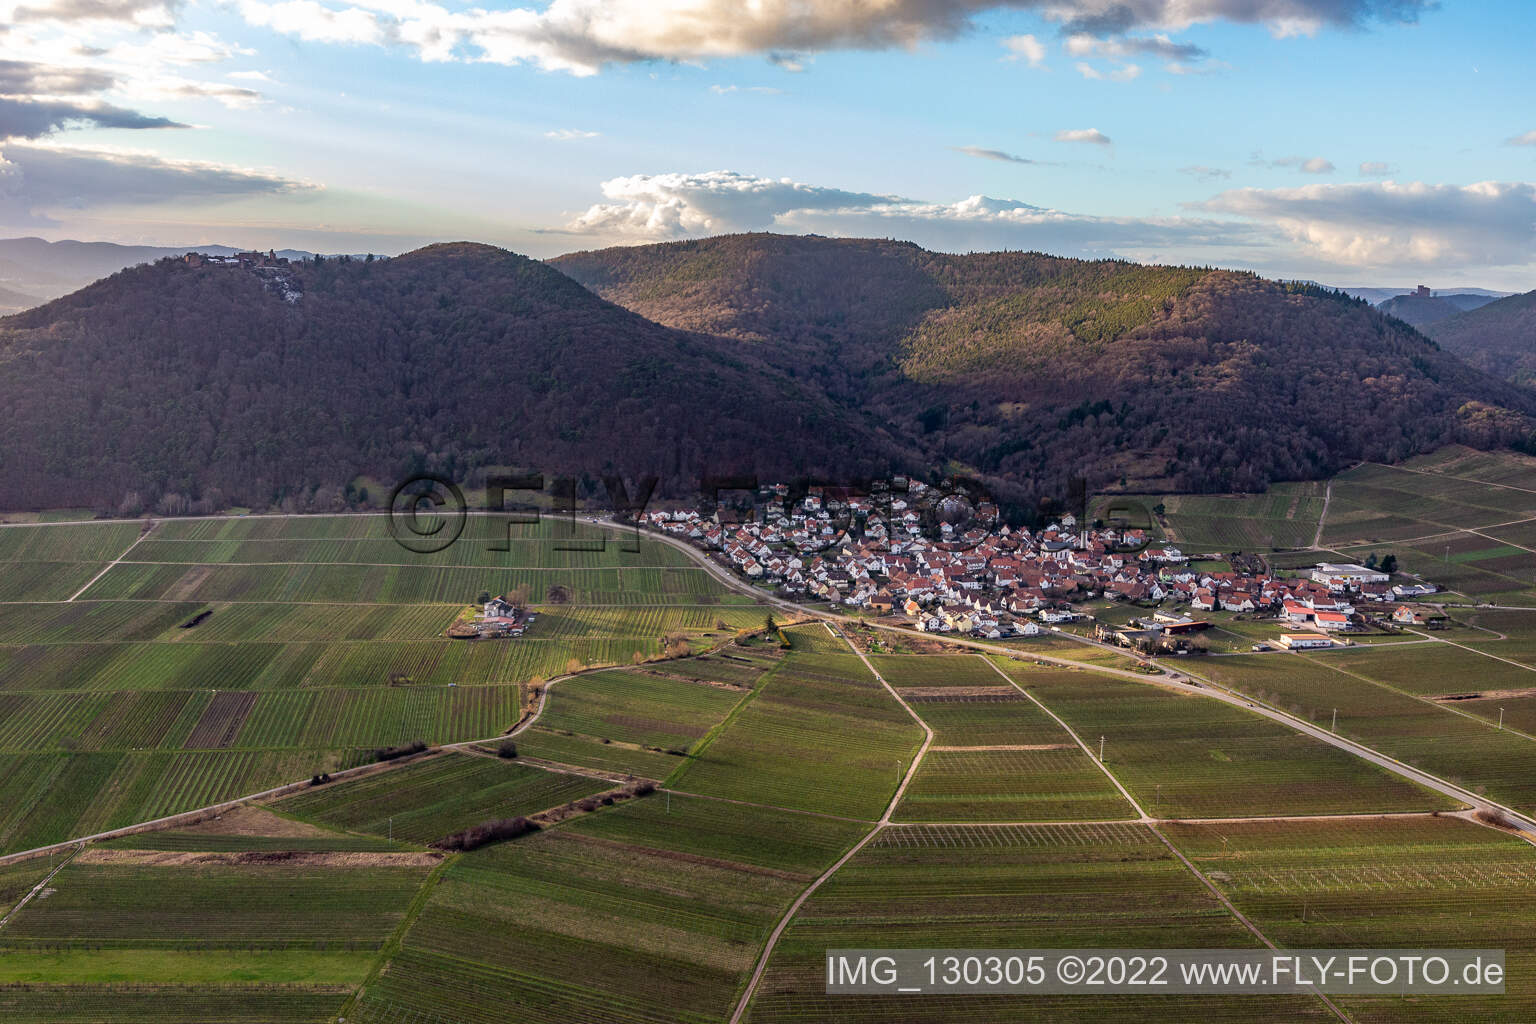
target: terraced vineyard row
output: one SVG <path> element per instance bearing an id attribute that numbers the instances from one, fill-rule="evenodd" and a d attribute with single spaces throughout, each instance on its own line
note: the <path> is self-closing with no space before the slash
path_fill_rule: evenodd
<path id="1" fill-rule="evenodd" d="M 722 596 L 721 586 L 702 568 L 533 569 L 438 567 L 411 565 L 199 565 L 123 562 L 97 581 L 83 596 L 95 600 L 137 600 L 359 603 L 469 603 L 482 591 L 497 593 L 521 591 L 537 602 L 545 599 L 551 587 L 566 587 L 573 603 L 623 606 L 702 602 Z"/>
<path id="2" fill-rule="evenodd" d="M 0 754 L 0 854 L 37 847 L 202 807 L 308 777 L 317 772 L 335 770 L 372 760 L 372 751 L 284 750 L 280 751 L 136 752 Z"/>
<path id="3" fill-rule="evenodd" d="M 278 806 L 283 812 L 333 828 L 393 837 L 397 841 L 425 844 L 484 821 L 532 814 L 612 788 L 610 783 L 590 777 L 547 771 L 497 759 L 466 754 L 446 754 L 396 771 L 322 787 L 285 799 Z"/>

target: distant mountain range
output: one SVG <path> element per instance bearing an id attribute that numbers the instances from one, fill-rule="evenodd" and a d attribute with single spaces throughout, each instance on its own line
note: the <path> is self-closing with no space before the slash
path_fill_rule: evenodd
<path id="1" fill-rule="evenodd" d="M 1393 297 L 1376 304 L 1382 311 L 1420 328 L 1459 313 L 1469 311 L 1496 301 L 1496 296 L 1469 293 L 1433 294 L 1428 296 L 1410 293 Z"/>
<path id="2" fill-rule="evenodd" d="M 1223 491 L 1330 474 L 1355 459 L 1395 460 L 1451 442 L 1528 445 L 1536 435 L 1536 394 L 1482 373 L 1366 303 L 1314 286 L 1280 284 L 1242 273 L 1058 258 L 1036 253 L 938 254 L 898 241 L 743 235 L 573 254 L 542 264 L 486 245 L 435 245 L 387 261 L 329 260 L 270 271 L 164 260 L 131 269 L 0 323 L 0 501 L 15 507 L 335 506 L 358 476 L 389 482 L 424 468 L 468 482 L 491 466 L 571 475 L 589 492 L 605 474 L 656 475 L 671 493 L 692 494 L 705 473 L 852 478 L 888 472 L 974 475 L 1016 509 L 1068 492 L 1076 476 L 1095 489 Z"/>
<path id="3" fill-rule="evenodd" d="M 1395 288 L 1373 287 L 1338 287 L 1337 289 L 1353 297 L 1362 299 L 1375 305 L 1396 297 L 1415 294 L 1417 286 Z M 1472 287 L 1459 287 L 1454 290 L 1455 294 L 1496 298 L 1507 296 L 1511 292 Z"/>
<path id="4" fill-rule="evenodd" d="M 104 242 L 85 242 L 69 240 L 51 242 L 35 237 L 0 239 L 0 313 L 17 311 L 66 294 L 125 268 L 192 251 L 228 256 L 243 250 L 223 245 L 161 246 L 133 246 Z M 293 259 L 311 258 L 314 254 L 298 250 L 282 250 L 278 255 Z"/>
<path id="5" fill-rule="evenodd" d="M 1536 290 L 1524 294 L 1507 297 L 1427 324 L 1423 330 L 1444 348 L 1484 371 L 1536 389 Z"/>

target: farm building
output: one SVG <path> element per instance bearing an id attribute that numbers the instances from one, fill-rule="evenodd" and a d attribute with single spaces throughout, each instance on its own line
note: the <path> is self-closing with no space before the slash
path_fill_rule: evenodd
<path id="1" fill-rule="evenodd" d="M 1280 646 L 1293 650 L 1329 648 L 1335 642 L 1329 637 L 1321 634 L 1303 633 L 1281 634 L 1278 642 Z"/>

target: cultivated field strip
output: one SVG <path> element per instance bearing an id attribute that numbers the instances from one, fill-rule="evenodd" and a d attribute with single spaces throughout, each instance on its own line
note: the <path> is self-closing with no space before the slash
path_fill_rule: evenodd
<path id="1" fill-rule="evenodd" d="M 1350 948 L 1431 948 L 1469 946 L 1506 949 L 1507 984 L 1504 996 L 1419 996 L 1411 998 L 1340 998 L 1345 1011 L 1362 1024 L 1475 1021 L 1490 1024 L 1518 1024 L 1536 1016 L 1536 939 L 1528 923 L 1536 909 L 1536 850 L 1516 837 L 1454 818 L 1421 817 L 1278 823 L 1256 822 L 1165 826 L 1165 832 L 1240 908 L 1281 945 Z"/>
<path id="2" fill-rule="evenodd" d="M 544 569 L 493 567 L 446 567 L 411 564 L 233 564 L 193 565 L 174 563 L 120 562 L 87 589 L 82 598 L 90 600 L 145 600 L 186 602 L 469 603 L 483 590 L 493 593 L 522 592 L 535 602 L 544 600 L 553 586 L 567 588 L 570 601 L 577 604 L 627 606 L 702 603 L 723 598 L 722 586 L 705 569 L 694 567 L 664 567 Z"/>
<path id="3" fill-rule="evenodd" d="M 1088 756 L 1063 734 L 1069 746 L 1052 750 L 930 749 L 894 813 L 894 821 L 1052 821 L 1136 818 L 1136 813 Z"/>
<path id="4" fill-rule="evenodd" d="M 1143 843 L 1147 837 L 1145 825 L 1115 822 L 1084 822 L 1055 824 L 942 825 L 893 823 L 875 836 L 869 845 L 873 847 L 954 848 L 974 848 L 1034 846 L 1049 848 L 1079 846 L 1117 846 Z"/>
<path id="5" fill-rule="evenodd" d="M 372 760 L 372 750 L 247 750 L 241 751 L 0 754 L 0 852 L 26 850 L 203 807 L 308 777 L 317 772 L 332 771 Z"/>
<path id="6" fill-rule="evenodd" d="M 999 658 L 996 663 L 1093 746 L 1103 736 L 1105 764 L 1151 815 L 1159 818 L 1337 813 L 1448 809 L 1456 806 L 1447 798 L 1414 785 L 1353 755 L 1223 702 L 1143 683 L 1076 670 L 1038 667 Z M 1236 658 L 1211 659 L 1204 665 L 1225 665 Z"/>
<path id="7" fill-rule="evenodd" d="M 1101 997 L 1092 995 L 1017 997 L 826 996 L 824 952 L 839 948 L 902 948 L 1247 947 L 1257 942 L 1146 827 L 1134 823 L 1060 826 L 942 827 L 888 826 L 809 897 L 783 935 L 747 1013 L 749 1022 L 816 1021 L 863 1024 L 908 1019 L 943 1022 L 1204 1020 L 1218 1022 L 1332 1019 L 1322 1003 L 1299 997 Z"/>
<path id="8" fill-rule="evenodd" d="M 547 771 L 498 759 L 459 753 L 449 753 L 393 771 L 316 788 L 282 800 L 276 807 L 284 813 L 331 828 L 391 837 L 398 841 L 425 844 L 485 821 L 533 814 L 611 788 L 609 783 L 584 776 Z"/>
<path id="9" fill-rule="evenodd" d="M 350 853 L 347 861 L 300 868 L 279 855 L 227 865 L 169 866 L 72 861 L 53 879 L 45 898 L 33 900 L 0 932 L 0 1010 L 6 1021 L 311 1021 L 335 1014 L 424 881 L 428 867 L 371 867 L 366 854 Z"/>
<path id="10" fill-rule="evenodd" d="M 118 557 L 139 538 L 142 528 L 139 522 L 116 522 L 22 526 L 8 526 L 0 530 L 0 562 L 85 562 L 105 564 Z"/>
<path id="11" fill-rule="evenodd" d="M 717 735 L 672 782 L 682 790 L 801 809 L 872 819 L 881 814 L 924 737 L 905 710 L 883 689 L 845 644 L 818 625 L 791 631 L 794 648 Z M 831 642 L 824 645 L 813 639 L 818 631 Z"/>
<path id="12" fill-rule="evenodd" d="M 1323 658 L 1237 656 L 1211 660 L 1201 670 L 1222 684 L 1268 702 L 1302 718 L 1331 726 L 1336 708 L 1338 733 L 1476 792 L 1527 812 L 1536 808 L 1536 742 L 1512 732 L 1500 732 L 1494 725 L 1336 671 Z M 1446 679 L 1453 686 L 1460 680 Z"/>
<path id="13" fill-rule="evenodd" d="M 726 1016 L 770 927 L 805 883 L 855 841 L 866 826 L 765 808 L 750 808 L 674 795 L 670 807 L 657 795 L 588 816 L 517 842 L 473 852 L 453 864 L 391 962 L 360 1000 L 351 1019 L 382 1022 L 442 1017 L 471 1024 L 577 1021 L 616 1024 L 719 1021 Z"/>

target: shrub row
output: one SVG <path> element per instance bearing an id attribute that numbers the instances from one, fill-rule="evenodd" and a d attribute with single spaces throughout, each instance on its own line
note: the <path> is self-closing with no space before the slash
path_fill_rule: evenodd
<path id="1" fill-rule="evenodd" d="M 475 849 L 493 842 L 514 838 L 538 830 L 539 826 L 523 816 L 492 820 L 452 834 L 432 844 L 436 848 L 448 850 L 466 851 Z"/>
<path id="2" fill-rule="evenodd" d="M 422 740 L 415 740 L 410 743 L 392 747 L 378 748 L 375 752 L 376 760 L 382 762 L 396 759 L 425 751 L 428 745 Z"/>

